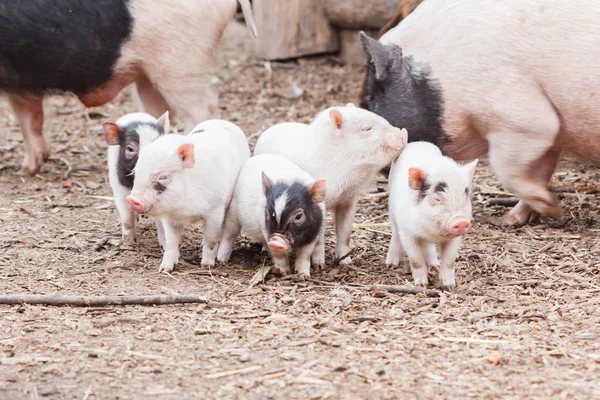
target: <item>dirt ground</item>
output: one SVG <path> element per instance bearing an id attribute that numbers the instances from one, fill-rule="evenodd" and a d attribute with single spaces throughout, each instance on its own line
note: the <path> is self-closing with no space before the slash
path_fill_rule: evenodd
<path id="1" fill-rule="evenodd" d="M 384 267 L 390 230 L 384 225 L 361 224 L 353 234 L 355 268 L 330 267 L 312 276 L 329 284 L 275 278 L 249 288 L 250 278 L 269 257 L 241 239 L 230 264 L 207 271 L 200 268 L 201 227 L 188 227 L 181 247 L 185 265 L 178 265 L 171 276 L 157 273 L 161 254 L 151 220 L 142 219 L 139 240 L 134 249 L 121 248 L 119 218 L 112 202 L 97 196 L 112 196 L 107 178 L 106 147 L 99 125 L 138 108 L 128 92 L 110 104 L 87 112 L 71 95 L 47 98 L 45 132 L 54 153 L 39 175 L 27 179 L 16 174 L 22 159 L 21 133 L 5 101 L 0 106 L 0 293 L 105 295 L 198 294 L 207 297 L 209 304 L 80 308 L 33 306 L 0 306 L 0 399 L 178 399 L 187 398 L 230 399 L 555 398 L 600 398 L 600 226 L 598 184 L 600 170 L 566 156 L 552 181 L 566 216 L 561 222 L 543 217 L 539 223 L 515 229 L 501 229 L 482 222 L 482 215 L 501 215 L 507 208 L 485 205 L 490 198 L 509 196 L 498 183 L 485 158 L 477 168 L 473 198 L 475 223 L 458 256 L 456 291 L 434 299 L 420 295 L 399 295 L 351 285 L 389 284 L 411 285 L 410 273 Z M 251 41 L 243 26 L 234 22 L 228 29 L 217 75 L 222 117 L 240 125 L 254 143 L 259 133 L 272 124 L 288 120 L 307 121 L 326 106 L 356 101 L 362 68 L 340 66 L 333 57 L 321 57 L 294 63 L 264 65 L 252 56 Z M 369 194 L 362 199 L 355 223 L 387 223 L 387 199 Z M 282 94 L 293 82 L 306 91 L 300 99 L 287 99 Z M 329 220 L 327 257 L 333 260 L 333 234 Z M 69 164 L 72 187 L 62 187 Z M 384 177 L 370 191 L 385 191 Z"/>

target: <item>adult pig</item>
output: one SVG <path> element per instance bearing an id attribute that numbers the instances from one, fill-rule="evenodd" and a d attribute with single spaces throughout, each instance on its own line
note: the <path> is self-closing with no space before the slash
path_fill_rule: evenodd
<path id="1" fill-rule="evenodd" d="M 179 260 L 179 244 L 185 224 L 203 221 L 203 244 L 201 265 L 210 267 L 215 263 L 226 210 L 230 202 L 237 177 L 242 166 L 251 155 L 246 137 L 241 129 L 234 124 L 223 120 L 209 120 L 200 124 L 188 135 L 171 134 L 162 136 L 142 149 L 136 166 L 134 184 L 130 195 L 126 197 L 127 204 L 132 211 L 147 214 L 152 217 L 161 219 L 164 235 L 164 254 L 159 270 L 169 272 Z"/>
<path id="2" fill-rule="evenodd" d="M 186 123 L 186 131 L 216 113 L 218 99 L 209 82 L 210 71 L 216 62 L 216 51 L 225 28 L 236 10 L 236 0 L 107 0 L 91 1 L 69 0 L 0 0 L 0 92 L 6 92 L 22 129 L 25 147 L 23 173 L 30 174 L 37 172 L 49 154 L 49 148 L 42 135 L 43 115 L 42 101 L 44 93 L 54 90 L 74 92 L 86 107 L 100 106 L 110 101 L 127 85 L 135 82 L 138 94 L 145 111 L 157 118 L 168 109 L 180 112 Z M 255 35 L 256 31 L 248 0 L 240 0 L 249 29 Z"/>
<path id="3" fill-rule="evenodd" d="M 518 205 L 495 223 L 513 225 L 526 223 L 533 211 L 554 216 L 560 215 L 561 211 L 547 187 L 561 151 L 568 151 L 593 162 L 600 162 L 600 28 L 600 3 L 578 0 L 566 3 L 558 0 L 460 0 L 426 0 L 397 26 L 382 36 L 379 42 L 360 34 L 369 59 L 361 106 L 386 118 L 392 125 L 407 127 L 411 141 L 428 141 L 439 146 L 445 154 L 457 160 L 471 160 L 488 153 L 491 165 L 504 186 L 522 199 Z"/>

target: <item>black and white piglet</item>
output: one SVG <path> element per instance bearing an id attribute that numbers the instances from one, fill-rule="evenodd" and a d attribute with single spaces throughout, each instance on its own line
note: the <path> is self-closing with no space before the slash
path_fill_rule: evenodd
<path id="1" fill-rule="evenodd" d="M 253 241 L 265 244 L 273 258 L 274 264 L 282 274 L 289 274 L 291 270 L 288 256 L 294 250 L 296 255 L 295 267 L 296 273 L 303 277 L 310 277 L 310 259 L 320 234 L 324 228 L 326 183 L 323 179 L 317 180 L 285 157 L 274 154 L 265 154 L 252 157 L 244 165 L 237 180 L 232 200 L 226 216 L 223 236 L 220 243 L 217 259 L 222 262 L 227 262 L 231 255 L 233 243 L 239 235 L 241 230 Z"/>
<path id="2" fill-rule="evenodd" d="M 116 123 L 108 122 L 103 123 L 105 139 L 108 145 L 108 160 L 109 180 L 115 201 L 116 207 L 119 213 L 122 225 L 122 240 L 124 245 L 133 245 L 135 241 L 135 232 L 138 216 L 135 212 L 129 209 L 126 202 L 126 198 L 133 186 L 134 180 L 134 168 L 137 163 L 140 150 L 168 131 L 170 126 L 168 112 L 165 112 L 158 120 L 145 112 L 127 114 L 118 119 Z M 160 245 L 164 245 L 164 237 L 161 222 L 155 219 Z"/>

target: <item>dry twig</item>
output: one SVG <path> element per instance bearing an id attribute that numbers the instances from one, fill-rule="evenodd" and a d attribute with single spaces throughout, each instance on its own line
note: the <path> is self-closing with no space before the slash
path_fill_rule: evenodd
<path id="1" fill-rule="evenodd" d="M 193 303 L 207 303 L 206 299 L 199 296 L 191 295 L 166 296 L 162 295 L 146 296 L 85 296 L 63 295 L 54 294 L 52 295 L 0 295 L 0 304 L 31 304 L 61 306 L 95 306 L 118 305 L 149 305 L 170 304 Z"/>

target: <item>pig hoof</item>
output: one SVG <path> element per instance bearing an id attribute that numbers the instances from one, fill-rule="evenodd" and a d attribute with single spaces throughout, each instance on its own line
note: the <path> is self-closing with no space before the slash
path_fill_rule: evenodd
<path id="1" fill-rule="evenodd" d="M 419 288 L 427 289 L 428 287 L 428 283 L 427 281 L 423 282 L 423 281 L 418 280 L 416 281 L 415 282 L 415 286 Z"/>
<path id="2" fill-rule="evenodd" d="M 450 292 L 454 292 L 454 290 L 456 286 L 454 283 L 450 283 L 448 284 L 442 284 L 442 289 L 445 291 Z"/>
<path id="3" fill-rule="evenodd" d="M 351 257 L 348 257 L 344 259 L 339 261 L 339 265 L 348 266 L 352 265 L 353 263 Z"/>
<path id="4" fill-rule="evenodd" d="M 135 236 L 132 234 L 127 234 L 129 235 L 124 235 L 122 238 L 122 242 L 124 246 L 133 246 L 135 243 Z"/>
<path id="5" fill-rule="evenodd" d="M 298 273 L 295 278 L 299 281 L 307 281 L 305 280 L 310 279 L 310 274 L 304 273 Z"/>
<path id="6" fill-rule="evenodd" d="M 312 263 L 313 268 L 320 271 L 324 269 L 326 264 L 324 260 L 320 260 L 318 261 L 313 260 Z"/>

